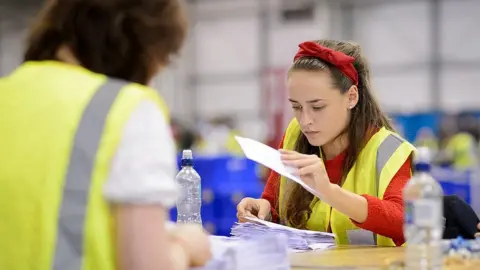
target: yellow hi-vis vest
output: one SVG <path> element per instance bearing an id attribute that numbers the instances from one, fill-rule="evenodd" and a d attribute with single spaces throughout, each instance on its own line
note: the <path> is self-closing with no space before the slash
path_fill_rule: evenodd
<path id="1" fill-rule="evenodd" d="M 102 190 L 109 172 L 110 164 L 119 143 L 123 128 L 132 111 L 140 101 L 147 99 L 156 102 L 166 115 L 164 103 L 153 90 L 147 87 L 114 79 L 88 71 L 84 68 L 53 61 L 26 62 L 10 75 L 0 80 L 0 240 L 2 247 L 0 254 L 0 269 L 31 270 L 64 270 L 68 269 L 95 270 L 117 270 L 115 244 L 115 224 L 108 203 L 104 199 Z"/>
<path id="2" fill-rule="evenodd" d="M 394 176 L 400 168 L 406 161 L 415 149 L 414 146 L 402 139 L 396 134 L 390 131 L 385 128 L 381 128 L 378 132 L 371 137 L 366 145 L 359 155 L 357 160 L 347 175 L 342 188 L 357 194 L 367 194 L 382 199 L 386 189 Z M 326 232 L 330 224 L 332 232 L 336 235 L 336 243 L 339 245 L 347 245 L 350 243 L 348 234 L 360 229 L 351 222 L 350 218 L 330 206 L 316 197 L 310 205 L 312 212 L 307 222 L 307 229 Z M 283 149 L 294 150 L 297 139 L 301 131 L 298 122 L 294 119 L 290 123 L 286 131 L 283 144 Z M 279 203 L 280 217 L 284 217 L 284 198 L 288 181 L 285 177 L 281 177 Z M 394 242 L 389 238 L 372 233 L 372 241 L 379 246 L 395 246 Z M 286 223 L 284 219 L 282 222 Z"/>

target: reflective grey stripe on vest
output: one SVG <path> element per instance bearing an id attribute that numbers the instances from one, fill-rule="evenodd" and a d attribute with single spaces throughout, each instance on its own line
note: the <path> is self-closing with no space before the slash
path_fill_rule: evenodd
<path id="1" fill-rule="evenodd" d="M 376 163 L 376 181 L 377 197 L 379 197 L 380 176 L 383 169 L 388 161 L 404 141 L 400 138 L 392 134 L 390 134 L 380 145 L 377 150 Z M 377 241 L 377 236 L 375 233 L 374 236 L 375 244 Z"/>
<path id="2" fill-rule="evenodd" d="M 108 79 L 95 93 L 84 111 L 76 132 L 70 158 L 69 165 L 63 189 L 63 195 L 60 207 L 55 251 L 53 265 L 53 270 L 80 270 L 82 266 L 84 247 L 84 233 L 87 207 L 90 187 L 94 169 L 95 158 L 98 150 L 107 117 L 112 105 L 117 97 L 119 92 L 127 84 L 122 81 L 112 79 Z"/>

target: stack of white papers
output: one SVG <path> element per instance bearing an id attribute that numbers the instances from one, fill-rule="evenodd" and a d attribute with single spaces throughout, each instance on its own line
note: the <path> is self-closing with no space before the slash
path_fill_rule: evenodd
<path id="1" fill-rule="evenodd" d="M 253 269 L 272 270 L 285 270 L 290 269 L 290 263 L 288 257 L 287 239 L 281 235 L 266 234 L 256 239 L 246 240 L 226 237 L 212 236 L 210 237 L 213 256 L 212 260 L 205 266 L 201 268 L 190 269 L 192 270 L 249 270 Z"/>
<path id="2" fill-rule="evenodd" d="M 335 234 L 322 232 L 297 229 L 254 218 L 244 217 L 251 222 L 241 223 L 236 223 L 231 231 L 232 236 L 242 239 L 255 239 L 265 234 L 284 235 L 287 237 L 288 245 L 289 249 L 294 250 L 307 250 L 324 249 L 332 247 L 335 245 Z"/>

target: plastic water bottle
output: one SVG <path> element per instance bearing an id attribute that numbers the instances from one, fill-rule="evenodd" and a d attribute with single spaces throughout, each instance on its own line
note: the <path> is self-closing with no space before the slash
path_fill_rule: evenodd
<path id="1" fill-rule="evenodd" d="M 182 168 L 175 178 L 182 191 L 182 195 L 177 201 L 177 223 L 193 223 L 201 225 L 202 224 L 201 213 L 201 205 L 202 201 L 201 196 L 201 179 L 199 175 L 193 167 L 193 156 L 191 150 L 184 150 L 182 154 Z"/>
<path id="2" fill-rule="evenodd" d="M 442 269 L 443 262 L 442 243 L 442 238 L 444 226 L 443 209 L 443 191 L 439 183 L 430 175 L 431 163 L 431 153 L 428 149 L 423 147 L 418 149 L 414 159 L 415 169 L 413 176 L 404 189 L 405 215 L 404 233 L 406 242 L 406 255 L 405 259 L 406 269 L 413 270 L 425 270 Z"/>

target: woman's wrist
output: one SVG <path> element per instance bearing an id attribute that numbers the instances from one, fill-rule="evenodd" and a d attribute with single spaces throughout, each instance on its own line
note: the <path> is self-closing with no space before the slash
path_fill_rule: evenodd
<path id="1" fill-rule="evenodd" d="M 316 190 L 319 196 L 319 199 L 329 204 L 331 204 L 331 198 L 333 198 L 334 197 L 336 193 L 336 189 L 341 188 L 341 187 L 335 184 L 330 183 L 324 187 L 323 188 L 322 190 Z"/>

